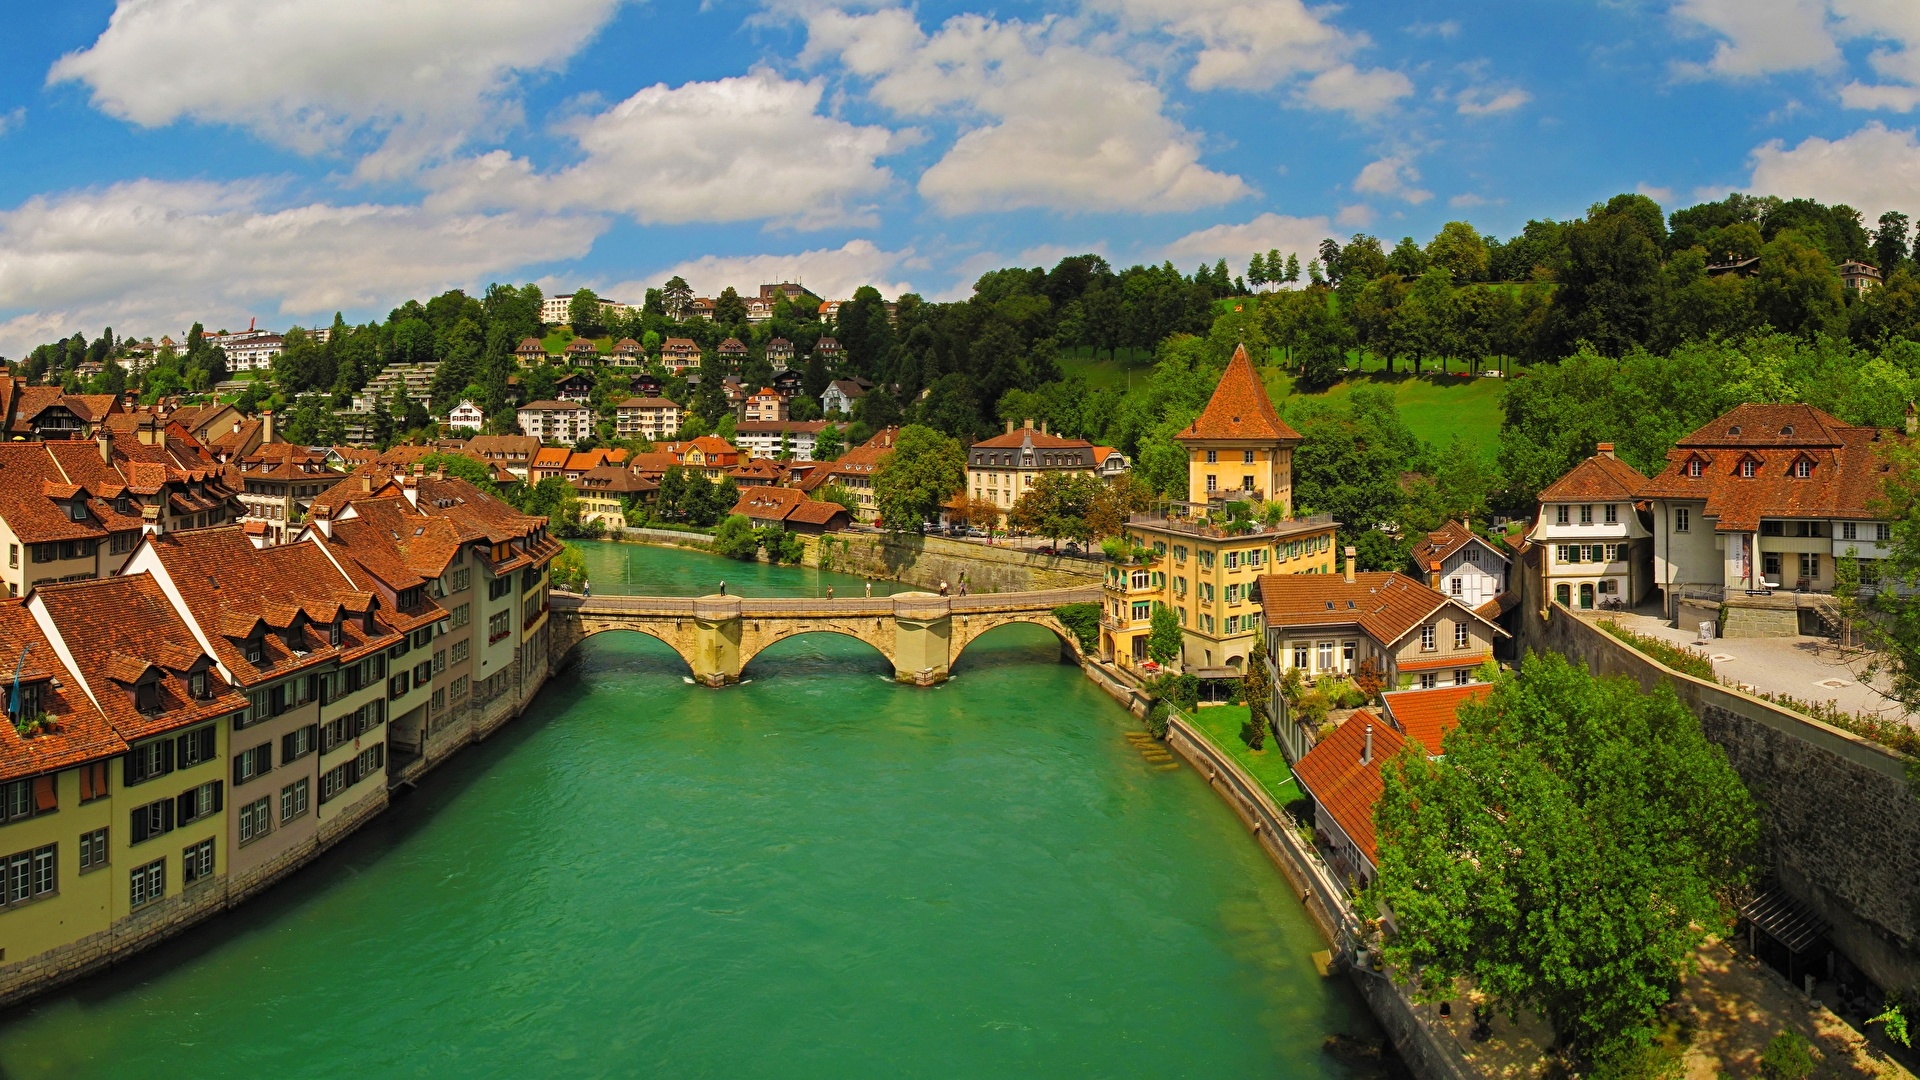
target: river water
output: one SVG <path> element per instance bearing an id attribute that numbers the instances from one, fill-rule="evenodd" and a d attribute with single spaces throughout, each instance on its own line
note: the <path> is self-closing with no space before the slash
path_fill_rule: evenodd
<path id="1" fill-rule="evenodd" d="M 754 660 L 743 685 L 719 691 L 690 686 L 674 653 L 636 634 L 593 638 L 520 720 L 450 762 L 357 835 L 262 897 L 120 967 L 0 1016 L 0 1078 L 276 1077 L 1346 1077 L 1320 1047 L 1327 1034 L 1377 1035 L 1349 987 L 1316 976 L 1309 955 L 1322 945 L 1296 900 L 1233 815 L 1189 769 L 1156 767 L 1123 736 L 1138 724 L 1067 664 L 1047 631 L 1009 626 L 970 645 L 950 682 L 934 690 L 895 686 L 880 655 L 858 642 L 820 634 L 781 643 Z M 701 593 L 724 580 L 747 595 L 795 595 L 859 580 L 728 562 L 698 552 L 586 544 L 597 591 L 619 591 L 631 561 L 635 591 Z"/>

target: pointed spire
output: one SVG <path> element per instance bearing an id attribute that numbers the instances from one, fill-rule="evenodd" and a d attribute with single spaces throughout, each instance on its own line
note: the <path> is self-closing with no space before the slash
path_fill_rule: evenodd
<path id="1" fill-rule="evenodd" d="M 1278 417 L 1268 394 L 1242 344 L 1236 349 L 1203 413 L 1176 438 L 1184 440 L 1298 440 L 1302 436 Z"/>

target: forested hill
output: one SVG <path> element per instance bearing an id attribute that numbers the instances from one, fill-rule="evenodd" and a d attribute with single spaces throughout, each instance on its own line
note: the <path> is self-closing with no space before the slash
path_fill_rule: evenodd
<path id="1" fill-rule="evenodd" d="M 1239 277 L 1223 262 L 1186 274 L 1169 265 L 1115 269 L 1098 255 L 1069 256 L 1050 269 L 1001 269 L 981 276 L 967 300 L 933 304 L 909 293 L 891 304 L 864 287 L 826 321 L 815 296 L 777 302 L 771 321 L 749 326 L 744 301 L 730 288 L 717 297 L 713 321 L 685 317 L 692 290 L 677 278 L 646 294 L 644 305 L 599 326 L 591 293 L 576 296 L 570 330 L 606 347 L 628 336 L 654 351 L 666 337 L 694 338 L 717 374 L 715 345 L 731 335 L 749 347 L 741 375 L 755 384 L 769 375 L 766 342 L 785 337 L 804 356 L 806 389 L 815 394 L 832 378 L 863 377 L 876 386 L 859 404 L 849 435 L 908 420 L 969 440 L 1026 417 L 1132 454 L 1140 479 L 1166 492 L 1183 488 L 1184 459 L 1171 437 L 1199 410 L 1233 346 L 1246 343 L 1304 435 L 1298 490 L 1304 508 L 1333 510 L 1359 536 L 1384 523 L 1415 530 L 1443 513 L 1526 513 L 1536 492 L 1600 441 L 1614 441 L 1637 468 L 1656 469 L 1672 440 L 1737 401 L 1806 400 L 1853 422 L 1897 423 L 1920 369 L 1920 292 L 1911 222 L 1894 212 L 1869 225 L 1851 207 L 1738 195 L 1668 213 L 1643 195 L 1619 195 L 1574 221 L 1535 221 L 1504 242 L 1455 221 L 1424 243 L 1359 234 L 1304 254 L 1254 253 Z M 478 299 L 457 291 L 395 307 L 385 320 L 354 326 L 336 316 L 325 344 L 294 331 L 268 382 L 249 389 L 245 404 L 289 407 L 300 436 L 322 439 L 353 392 L 389 363 L 438 362 L 430 402 L 394 402 L 396 433 L 471 397 L 501 425 L 518 341 L 544 336 L 538 287 L 493 285 Z M 1411 373 L 1503 369 L 1499 390 L 1453 395 L 1468 407 L 1414 432 L 1394 406 Z M 125 351 L 110 332 L 42 345 L 21 362 L 26 375 L 82 388 L 81 362 L 105 361 L 86 389 L 116 389 L 127 375 L 112 359 Z M 164 355 L 140 385 L 147 396 L 204 389 L 225 375 L 219 353 L 193 337 L 181 355 Z M 707 428 L 725 423 L 723 401 L 668 383 Z M 1843 286 L 1838 265 L 1851 259 L 1877 266 L 1885 282 L 1860 294 Z M 608 410 L 625 392 L 624 374 L 606 371 L 594 403 Z M 550 385 L 554 368 L 519 371 L 533 397 Z M 830 334 L 842 347 L 831 362 L 812 347 Z M 1475 451 L 1497 423 L 1500 435 L 1492 458 Z"/>

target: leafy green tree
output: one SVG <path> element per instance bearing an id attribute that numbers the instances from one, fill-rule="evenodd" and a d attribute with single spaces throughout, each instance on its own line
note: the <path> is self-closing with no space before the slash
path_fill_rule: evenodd
<path id="1" fill-rule="evenodd" d="M 1424 996 L 1451 997 L 1466 979 L 1509 1011 L 1530 1010 L 1545 1018 L 1578 1062 L 1603 1063 L 1646 1043 L 1659 1007 L 1672 997 L 1683 969 L 1705 936 L 1728 925 L 1731 896 L 1752 878 L 1760 833 L 1756 806 L 1729 763 L 1668 685 L 1648 693 L 1630 678 L 1599 679 L 1556 654 L 1528 656 L 1518 674 L 1502 674 L 1486 702 L 1462 705 L 1460 726 L 1437 749 L 1410 744 L 1383 768 L 1384 790 L 1375 811 L 1380 873 L 1364 895 L 1367 906 L 1393 915 L 1394 931 L 1383 947 L 1389 963 L 1419 980 Z"/>
<path id="2" fill-rule="evenodd" d="M 924 425 L 912 424 L 902 428 L 892 449 L 884 455 L 873 475 L 874 497 L 885 529 L 895 532 L 916 531 L 923 522 L 934 518 L 951 496 L 965 486 L 965 455 L 959 441 Z"/>
<path id="3" fill-rule="evenodd" d="M 714 552 L 730 558 L 747 561 L 756 560 L 760 545 L 760 538 L 746 515 L 734 514 L 725 518 L 714 531 L 712 545 Z"/>
<path id="4" fill-rule="evenodd" d="M 1177 618 L 1171 608 L 1156 604 L 1151 615 L 1147 645 L 1148 656 L 1156 663 L 1163 666 L 1175 665 L 1181 658 L 1183 645 L 1183 635 Z"/>

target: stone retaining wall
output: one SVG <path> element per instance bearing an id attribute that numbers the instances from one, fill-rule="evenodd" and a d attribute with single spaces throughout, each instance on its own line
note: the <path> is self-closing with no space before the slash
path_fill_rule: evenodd
<path id="1" fill-rule="evenodd" d="M 1910 759 L 1890 749 L 1732 689 L 1669 669 L 1558 605 L 1543 614 L 1536 600 L 1524 605 L 1521 639 L 1529 649 L 1556 652 L 1581 662 L 1597 675 L 1628 675 L 1647 688 L 1669 681 L 1761 805 L 1771 866 L 1785 890 L 1831 924 L 1830 943 L 1884 989 L 1909 987 L 1920 981 L 1920 801 L 1905 775 Z"/>

